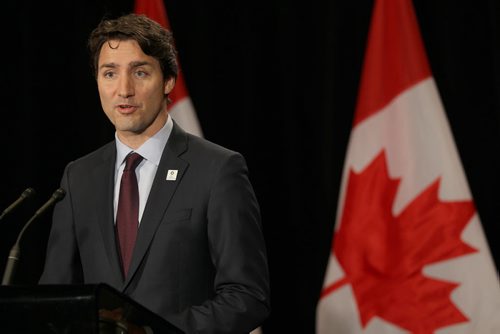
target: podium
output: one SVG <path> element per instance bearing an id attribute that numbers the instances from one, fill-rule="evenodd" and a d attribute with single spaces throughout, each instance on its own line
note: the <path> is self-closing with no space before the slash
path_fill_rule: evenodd
<path id="1" fill-rule="evenodd" d="M 0 286 L 0 333 L 5 334 L 22 334 L 26 333 L 49 334 L 111 334 L 128 333 L 125 322 L 108 320 L 99 317 L 99 310 L 103 309 L 111 311 L 120 308 L 125 320 L 138 326 L 145 326 L 151 328 L 155 334 L 180 334 L 184 332 L 133 300 L 105 283 L 92 285 L 47 285 L 25 286 Z"/>

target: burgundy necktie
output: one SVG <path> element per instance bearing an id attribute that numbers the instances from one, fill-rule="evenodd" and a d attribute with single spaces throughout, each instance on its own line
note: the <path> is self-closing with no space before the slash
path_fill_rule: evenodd
<path id="1" fill-rule="evenodd" d="M 124 277 L 126 277 L 130 263 L 133 249 L 135 244 L 139 220 L 139 197 L 137 180 L 135 170 L 141 161 L 144 158 L 135 152 L 130 154 L 126 158 L 126 163 L 121 180 L 120 191 L 116 219 L 116 226 L 122 261 L 122 266 Z"/>

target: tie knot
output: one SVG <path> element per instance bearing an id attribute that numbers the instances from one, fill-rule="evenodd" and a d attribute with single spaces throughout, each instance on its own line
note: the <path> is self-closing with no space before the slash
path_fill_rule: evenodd
<path id="1" fill-rule="evenodd" d="M 137 153 L 133 152 L 134 153 L 130 153 L 126 158 L 125 157 L 126 163 L 124 170 L 125 171 L 135 170 L 139 163 L 142 161 L 143 157 Z"/>

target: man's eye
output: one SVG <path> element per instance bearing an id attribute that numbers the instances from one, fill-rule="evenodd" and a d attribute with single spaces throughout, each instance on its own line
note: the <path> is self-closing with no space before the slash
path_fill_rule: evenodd
<path id="1" fill-rule="evenodd" d="M 136 71 L 135 74 L 138 78 L 143 78 L 147 76 L 147 72 L 143 71 Z"/>
<path id="2" fill-rule="evenodd" d="M 103 75 L 105 79 L 106 78 L 110 79 L 114 77 L 115 76 L 114 72 L 108 71 L 107 73 L 106 71 Z"/>

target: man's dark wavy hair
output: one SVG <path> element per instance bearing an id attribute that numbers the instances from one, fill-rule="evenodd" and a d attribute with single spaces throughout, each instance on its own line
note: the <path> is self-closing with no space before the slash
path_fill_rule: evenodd
<path id="1" fill-rule="evenodd" d="M 121 41 L 128 40 L 135 40 L 139 45 L 144 53 L 155 58 L 159 61 L 165 80 L 171 77 L 177 78 L 178 70 L 178 65 L 176 59 L 177 52 L 176 52 L 171 32 L 164 28 L 158 23 L 144 15 L 133 14 L 129 14 L 115 19 L 104 19 L 99 24 L 92 32 L 88 40 L 88 46 L 90 53 L 91 66 L 93 70 L 94 75 L 97 76 L 99 55 L 103 44 L 112 40 L 117 40 Z"/>

